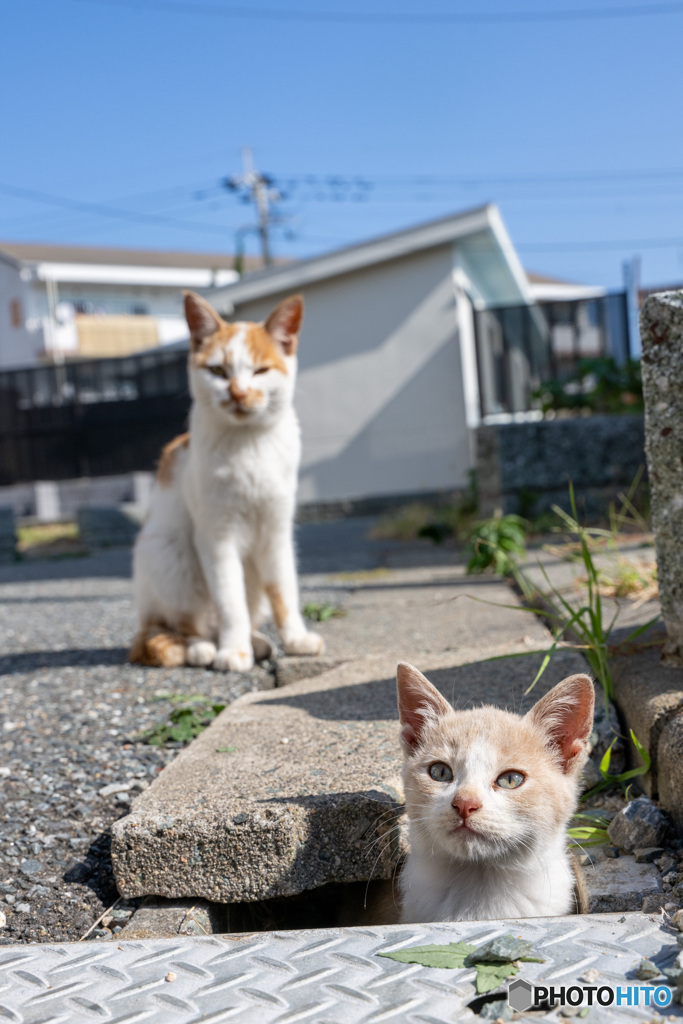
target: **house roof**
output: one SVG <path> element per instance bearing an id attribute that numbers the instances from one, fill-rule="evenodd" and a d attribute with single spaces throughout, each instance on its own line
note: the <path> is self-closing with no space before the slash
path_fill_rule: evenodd
<path id="1" fill-rule="evenodd" d="M 174 268 L 234 269 L 235 255 L 228 253 L 154 250 L 62 245 L 45 243 L 0 241 L 0 253 L 5 254 L 17 262 L 36 263 L 41 262 L 79 264 L 147 266 Z M 261 266 L 261 259 L 253 257 L 244 257 L 245 269 L 254 270 Z"/>
<path id="2" fill-rule="evenodd" d="M 469 210 L 315 257 L 251 274 L 234 284 L 212 291 L 211 301 L 226 301 L 233 304 L 250 301 L 285 291 L 295 291 L 318 281 L 359 270 L 372 265 L 460 240 L 464 260 L 472 271 L 472 276 L 480 276 L 484 265 L 508 290 L 512 301 L 530 301 L 529 283 L 496 206 L 490 204 Z"/>

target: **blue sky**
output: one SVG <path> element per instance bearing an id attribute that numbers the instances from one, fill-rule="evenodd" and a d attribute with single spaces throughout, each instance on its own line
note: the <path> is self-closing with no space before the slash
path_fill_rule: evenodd
<path id="1" fill-rule="evenodd" d="M 163 0 L 4 0 L 0 19 L 4 50 L 0 70 L 3 102 L 0 178 L 0 239 L 232 252 L 236 230 L 253 222 L 253 211 L 219 185 L 223 177 L 240 171 L 241 147 L 251 145 L 258 167 L 274 176 L 288 197 L 278 205 L 284 222 L 272 235 L 276 255 L 307 256 L 489 201 L 496 201 L 527 268 L 587 283 L 620 286 L 622 260 L 640 252 L 645 284 L 683 281 L 683 133 L 681 129 L 683 3 L 613 0 L 393 0 Z"/>

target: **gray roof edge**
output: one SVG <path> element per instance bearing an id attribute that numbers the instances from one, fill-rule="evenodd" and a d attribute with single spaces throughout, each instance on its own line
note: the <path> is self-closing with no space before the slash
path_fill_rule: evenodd
<path id="1" fill-rule="evenodd" d="M 222 298 L 231 302 L 242 302 L 256 299 L 285 290 L 296 290 L 317 281 L 361 269 L 371 264 L 387 261 L 411 253 L 445 244 L 472 233 L 491 228 L 496 208 L 494 203 L 410 228 L 279 268 L 272 269 L 208 293 L 208 297 L 215 302 Z"/>

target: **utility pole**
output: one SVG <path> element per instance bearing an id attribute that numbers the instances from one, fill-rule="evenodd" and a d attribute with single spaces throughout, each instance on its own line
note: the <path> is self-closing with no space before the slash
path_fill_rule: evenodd
<path id="1" fill-rule="evenodd" d="M 274 219 L 270 211 L 270 204 L 276 202 L 281 198 L 279 192 L 273 188 L 273 179 L 255 170 L 251 148 L 247 147 L 242 150 L 243 171 L 241 175 L 234 175 L 224 180 L 225 187 L 234 192 L 241 192 L 245 201 L 255 203 L 258 216 L 258 231 L 261 241 L 262 254 L 264 265 L 269 266 L 272 262 L 269 238 L 269 226 Z"/>

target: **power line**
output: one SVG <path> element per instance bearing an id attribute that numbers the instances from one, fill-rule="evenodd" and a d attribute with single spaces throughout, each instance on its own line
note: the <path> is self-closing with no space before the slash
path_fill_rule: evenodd
<path id="1" fill-rule="evenodd" d="M 166 0 L 77 0 L 77 2 L 136 9 L 237 19 L 283 22 L 430 26 L 516 24 L 538 22 L 559 22 L 671 15 L 683 13 L 683 3 L 663 3 L 616 7 L 602 7 L 536 11 L 500 11 L 496 12 L 434 13 L 408 14 L 377 12 L 282 10 L 267 8 L 226 7 L 213 3 L 173 3 Z"/>
<path id="2" fill-rule="evenodd" d="M 39 191 L 23 188 L 0 182 L 0 192 L 14 197 L 47 204 L 78 212 L 91 213 L 108 218 L 123 219 L 138 223 L 157 224 L 165 224 L 184 230 L 200 231 L 225 236 L 225 229 L 218 226 L 204 223 L 166 217 L 160 214 L 147 214 L 137 211 L 114 207 L 101 203 L 74 200 Z"/>

